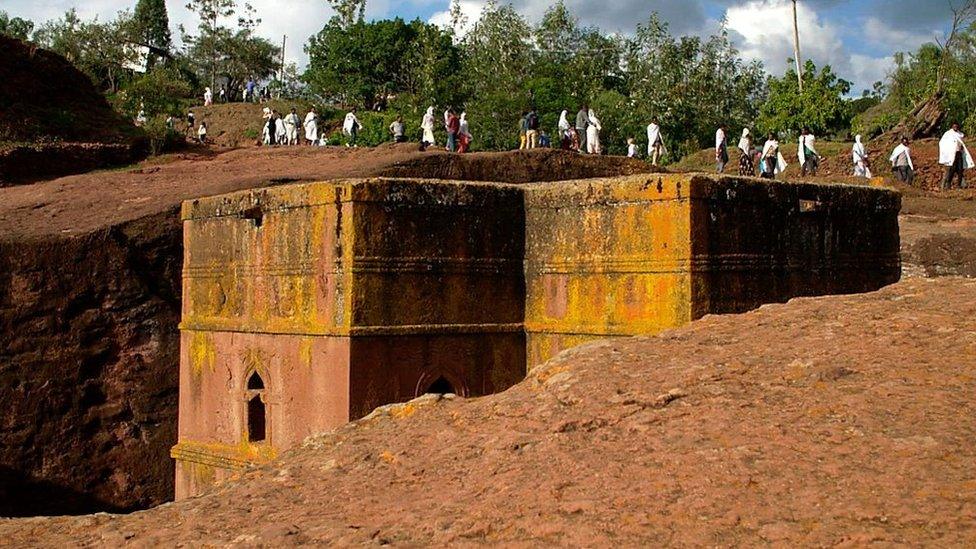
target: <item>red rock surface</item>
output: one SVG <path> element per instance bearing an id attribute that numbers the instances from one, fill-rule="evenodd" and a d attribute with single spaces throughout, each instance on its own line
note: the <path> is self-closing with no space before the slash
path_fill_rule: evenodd
<path id="1" fill-rule="evenodd" d="M 459 543 L 610 546 L 711 545 L 860 546 L 872 543 L 970 547 L 976 540 L 976 446 L 976 280 L 911 278 L 874 294 L 796 300 L 738 316 L 708 317 L 688 327 L 653 337 L 600 342 L 570 351 L 532 372 L 526 381 L 502 394 L 474 400 L 420 401 L 384 409 L 359 422 L 311 440 L 270 466 L 257 469 L 205 496 L 126 516 L 0 520 L 0 538 L 13 545 L 223 544 L 233 542 L 271 546 L 300 543 L 436 545 Z"/>

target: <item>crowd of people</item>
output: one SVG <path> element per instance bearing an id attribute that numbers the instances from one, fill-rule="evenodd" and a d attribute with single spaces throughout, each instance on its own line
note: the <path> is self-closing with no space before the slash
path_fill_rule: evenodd
<path id="1" fill-rule="evenodd" d="M 263 107 L 262 143 L 266 145 L 329 145 L 328 139 L 319 129 L 320 120 L 314 107 L 301 119 L 294 107 L 285 117 L 270 107 Z M 759 148 L 749 128 L 744 128 L 738 142 L 739 156 L 738 175 L 771 179 L 784 172 L 788 166 L 776 133 L 769 133 Z M 601 141 L 602 123 L 592 108 L 583 103 L 571 122 L 568 109 L 561 112 L 557 125 L 559 149 L 587 154 L 606 154 Z M 945 170 L 941 188 L 965 187 L 965 171 L 976 167 L 973 158 L 965 145 L 959 124 L 953 124 L 939 142 L 939 162 Z M 443 128 L 446 134 L 445 151 L 459 153 L 468 152 L 474 138 L 465 113 L 449 107 L 443 112 Z M 519 149 L 551 148 L 553 144 L 543 128 L 538 112 L 534 108 L 523 112 L 519 124 Z M 816 176 L 822 159 L 816 148 L 816 138 L 808 127 L 800 129 L 797 147 L 797 155 L 801 176 Z M 904 137 L 891 153 L 889 160 L 893 173 L 900 182 L 912 184 L 915 172 L 910 140 Z M 647 138 L 646 159 L 656 167 L 668 154 L 662 127 L 654 117 L 646 129 Z M 870 157 L 861 135 L 857 135 L 851 151 L 852 171 L 855 177 L 873 178 Z M 718 173 L 724 173 L 730 160 L 727 126 L 721 125 L 715 133 L 715 168 Z M 421 120 L 420 149 L 424 150 L 437 145 L 435 108 L 430 106 Z M 345 115 L 342 126 L 346 147 L 356 147 L 362 126 L 355 107 Z M 409 141 L 403 117 L 398 116 L 388 127 L 391 140 L 397 144 Z M 194 114 L 190 112 L 187 118 L 188 131 L 202 143 L 206 143 L 208 129 L 205 121 L 195 127 Z M 258 101 L 257 84 L 251 79 L 243 87 L 243 101 Z M 636 140 L 632 137 L 627 139 L 627 157 L 639 157 L 640 153 Z M 204 92 L 204 105 L 212 105 L 214 98 L 211 88 L 207 87 Z M 227 89 L 222 87 L 219 96 L 221 101 L 226 101 Z"/>

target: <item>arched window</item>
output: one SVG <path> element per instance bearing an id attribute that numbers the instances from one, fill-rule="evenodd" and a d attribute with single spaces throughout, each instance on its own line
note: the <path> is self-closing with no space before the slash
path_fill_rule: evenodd
<path id="1" fill-rule="evenodd" d="M 248 379 L 246 385 L 247 417 L 247 434 L 248 442 L 257 443 L 265 441 L 266 437 L 266 415 L 265 392 L 265 385 L 262 378 L 257 372 L 253 372 Z"/>
<path id="2" fill-rule="evenodd" d="M 454 386 L 445 377 L 441 376 L 434 381 L 428 388 L 426 391 L 427 394 L 455 394 L 456 392 Z"/>

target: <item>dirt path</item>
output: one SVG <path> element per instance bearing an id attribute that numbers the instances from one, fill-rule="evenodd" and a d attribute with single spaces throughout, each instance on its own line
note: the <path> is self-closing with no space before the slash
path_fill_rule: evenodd
<path id="1" fill-rule="evenodd" d="M 658 337 L 599 343 L 573 350 L 532 373 L 527 381 L 502 394 L 475 400 L 400 405 L 307 443 L 305 447 L 206 496 L 131 515 L 0 521 L 0 538 L 14 545 L 221 544 L 233 542 L 274 546 L 297 543 L 441 545 L 451 543 L 509 543 L 585 545 L 752 545 L 769 541 L 792 545 L 863 545 L 871 543 L 958 546 L 976 543 L 976 493 L 971 468 L 976 452 L 971 442 L 976 435 L 976 281 L 913 278 L 874 294 L 797 300 L 739 316 L 712 317 Z"/>

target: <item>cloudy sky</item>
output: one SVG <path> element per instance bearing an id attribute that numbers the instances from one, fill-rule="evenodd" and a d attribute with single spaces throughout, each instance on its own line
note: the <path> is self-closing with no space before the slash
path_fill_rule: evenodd
<path id="1" fill-rule="evenodd" d="M 819 64 L 830 63 L 841 76 L 854 82 L 856 92 L 883 78 L 892 65 L 892 54 L 897 51 L 911 51 L 921 44 L 943 34 L 950 15 L 949 0 L 800 0 L 800 32 L 804 58 L 811 58 Z M 567 4 L 583 23 L 596 25 L 608 32 L 629 33 L 653 11 L 658 11 L 675 32 L 682 34 L 708 34 L 716 29 L 720 20 L 725 17 L 734 39 L 745 57 L 761 59 L 771 73 L 780 74 L 792 53 L 791 0 L 565 0 Z M 261 33 L 274 41 L 288 35 L 287 56 L 301 66 L 305 60 L 302 47 L 310 35 L 319 30 L 332 13 L 325 0 L 250 0 L 263 20 Z M 38 23 L 58 16 L 74 6 L 82 17 L 112 18 L 117 11 L 134 5 L 136 0 L 3 0 L 0 7 L 12 15 L 31 19 Z M 445 22 L 449 0 L 367 0 L 368 17 L 375 18 L 397 16 Z M 537 21 L 551 2 L 547 0 L 510 0 L 513 5 L 532 21 Z M 194 25 L 192 15 L 184 8 L 185 0 L 167 0 L 172 25 Z M 462 7 L 475 20 L 486 0 L 462 0 Z"/>

